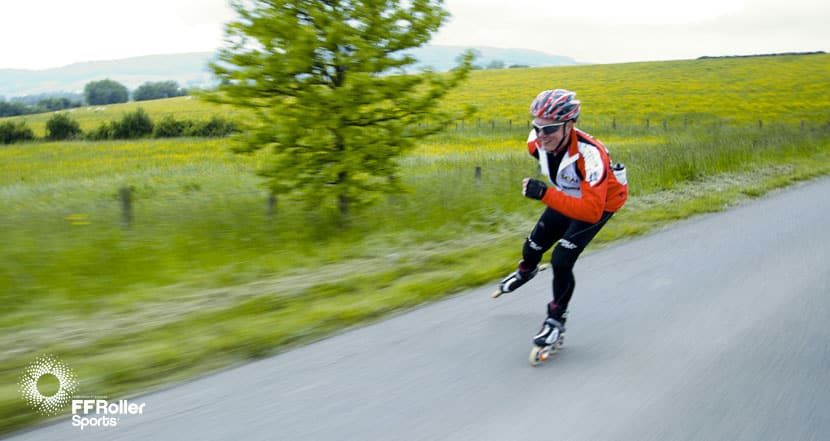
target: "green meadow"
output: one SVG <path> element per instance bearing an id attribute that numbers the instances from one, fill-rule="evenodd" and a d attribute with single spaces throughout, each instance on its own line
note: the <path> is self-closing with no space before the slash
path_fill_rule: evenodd
<path id="1" fill-rule="evenodd" d="M 125 397 L 238 363 L 276 353 L 482 284 L 492 284 L 512 270 L 520 257 L 522 241 L 543 209 L 541 204 L 520 196 L 520 179 L 537 174 L 537 164 L 526 152 L 527 106 L 539 90 L 556 87 L 575 90 L 585 106 L 579 126 L 601 140 L 628 169 L 631 199 L 591 245 L 594 250 L 614 241 L 632 237 L 697 214 L 715 212 L 783 186 L 830 173 L 830 55 L 812 55 L 478 71 L 444 103 L 448 107 L 477 106 L 474 116 L 425 141 L 400 162 L 406 194 L 385 197 L 341 228 L 332 213 L 306 210 L 307 205 L 287 199 L 270 200 L 255 172 L 268 153 L 249 156 L 231 154 L 232 138 L 12 144 L 0 147 L 0 297 L 0 434 L 44 421 L 19 397 L 18 382 L 21 371 L 39 355 L 51 353 L 72 367 L 80 381 L 78 394 Z M 71 114 L 86 131 L 141 106 L 154 120 L 166 115 L 204 120 L 214 115 L 241 118 L 235 110 L 187 97 L 78 110 Z M 49 114 L 10 118 L 24 121 L 41 137 Z M 123 189 L 130 191 L 129 211 L 124 206 Z"/>

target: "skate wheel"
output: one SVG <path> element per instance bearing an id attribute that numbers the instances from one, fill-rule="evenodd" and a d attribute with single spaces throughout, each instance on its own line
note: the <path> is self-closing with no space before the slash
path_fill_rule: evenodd
<path id="1" fill-rule="evenodd" d="M 497 290 L 491 294 L 491 298 L 495 299 L 501 296 L 504 292 L 500 290 Z"/>
<path id="2" fill-rule="evenodd" d="M 550 353 L 550 347 L 544 347 L 534 346 L 530 353 L 529 361 L 532 366 L 537 366 L 543 362 L 549 357 Z"/>

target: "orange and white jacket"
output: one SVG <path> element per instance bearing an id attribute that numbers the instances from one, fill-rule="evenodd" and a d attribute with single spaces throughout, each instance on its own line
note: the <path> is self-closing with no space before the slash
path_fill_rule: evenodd
<path id="1" fill-rule="evenodd" d="M 615 212 L 623 206 L 628 196 L 627 181 L 620 182 L 611 167 L 610 154 L 603 144 L 586 133 L 574 128 L 567 151 L 555 173 L 550 172 L 548 155 L 541 147 L 533 130 L 531 130 L 527 141 L 529 153 L 539 160 L 541 172 L 554 187 L 549 187 L 541 200 L 548 206 L 564 215 L 573 219 L 591 223 L 596 223 L 601 219 L 603 212 Z"/>

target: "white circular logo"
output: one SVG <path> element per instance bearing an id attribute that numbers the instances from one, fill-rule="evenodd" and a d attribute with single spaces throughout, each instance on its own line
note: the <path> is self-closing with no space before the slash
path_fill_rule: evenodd
<path id="1" fill-rule="evenodd" d="M 35 410 L 44 415 L 56 415 L 69 404 L 77 387 L 77 380 L 73 371 L 64 363 L 51 355 L 45 355 L 38 358 L 25 369 L 20 380 L 20 392 L 24 400 Z M 57 380 L 57 392 L 43 394 L 39 388 L 39 384 L 47 382 Z"/>

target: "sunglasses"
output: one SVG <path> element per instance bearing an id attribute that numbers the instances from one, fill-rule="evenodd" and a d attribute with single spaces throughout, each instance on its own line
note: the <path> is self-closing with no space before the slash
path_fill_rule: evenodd
<path id="1" fill-rule="evenodd" d="M 540 126 L 534 122 L 532 125 L 537 135 L 541 132 L 545 135 L 551 135 L 555 133 L 558 129 L 567 122 L 562 122 L 556 123 Z"/>

